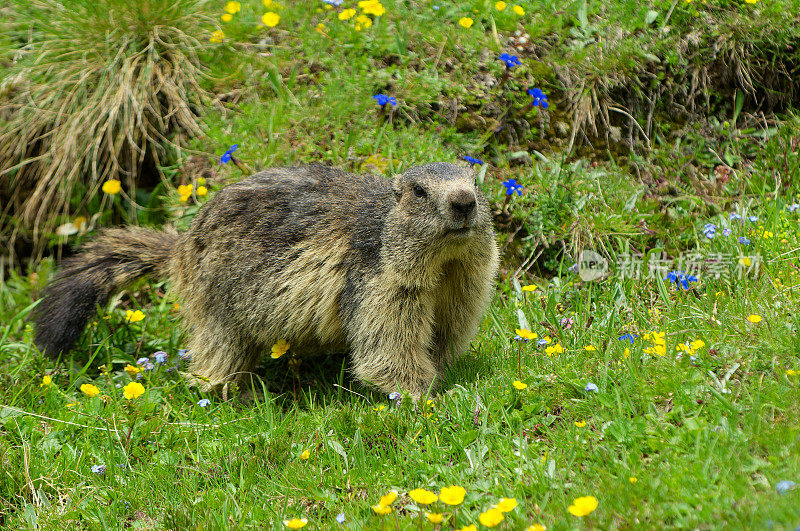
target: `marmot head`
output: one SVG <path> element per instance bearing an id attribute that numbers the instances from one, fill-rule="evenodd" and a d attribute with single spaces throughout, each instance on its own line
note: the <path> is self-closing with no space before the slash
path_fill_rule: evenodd
<path id="1" fill-rule="evenodd" d="M 403 235 L 414 240 L 417 245 L 435 244 L 460 245 L 466 244 L 477 236 L 492 235 L 490 210 L 487 201 L 481 192 L 476 186 L 474 173 L 471 169 L 450 163 L 431 163 L 413 167 L 401 175 L 395 177 L 392 185 L 395 201 L 394 215 L 402 227 L 400 231 Z"/>

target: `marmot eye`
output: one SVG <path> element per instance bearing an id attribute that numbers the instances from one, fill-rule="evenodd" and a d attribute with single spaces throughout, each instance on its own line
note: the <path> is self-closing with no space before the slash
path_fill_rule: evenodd
<path id="1" fill-rule="evenodd" d="M 426 193 L 425 189 L 418 185 L 414 185 L 413 187 L 413 191 L 416 196 L 422 198 L 427 196 L 427 191 Z"/>

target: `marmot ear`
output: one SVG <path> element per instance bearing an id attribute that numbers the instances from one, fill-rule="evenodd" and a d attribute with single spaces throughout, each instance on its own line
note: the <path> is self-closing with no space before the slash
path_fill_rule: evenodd
<path id="1" fill-rule="evenodd" d="M 392 183 L 392 188 L 396 202 L 399 202 L 401 199 L 403 194 L 402 179 L 402 174 L 398 174 L 393 177 Z"/>

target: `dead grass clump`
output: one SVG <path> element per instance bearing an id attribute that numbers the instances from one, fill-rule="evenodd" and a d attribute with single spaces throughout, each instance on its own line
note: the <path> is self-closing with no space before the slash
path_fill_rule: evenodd
<path id="1" fill-rule="evenodd" d="M 9 242 L 22 231 L 41 246 L 42 236 L 52 230 L 58 215 L 67 215 L 75 189 L 88 190 L 88 195 L 96 194 L 106 179 L 121 179 L 132 198 L 143 167 L 159 168 L 170 145 L 181 145 L 186 137 L 202 133 L 199 117 L 203 91 L 199 85 L 204 71 L 197 54 L 203 45 L 199 39 L 210 26 L 202 11 L 207 2 L 199 0 L 36 0 L 19 7 L 12 23 L 15 30 L 14 63 L 0 82 L 5 95 L 0 101 L 0 116 L 4 122 L 0 135 L 0 195 L 4 204 L 0 226 L 0 235 Z"/>

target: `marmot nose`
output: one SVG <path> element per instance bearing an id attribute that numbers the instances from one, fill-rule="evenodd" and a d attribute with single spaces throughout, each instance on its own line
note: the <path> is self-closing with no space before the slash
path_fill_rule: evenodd
<path id="1" fill-rule="evenodd" d="M 475 194 L 470 191 L 464 190 L 460 190 L 449 195 L 449 199 L 453 212 L 457 218 L 463 218 L 465 219 L 475 210 L 476 204 Z"/>

